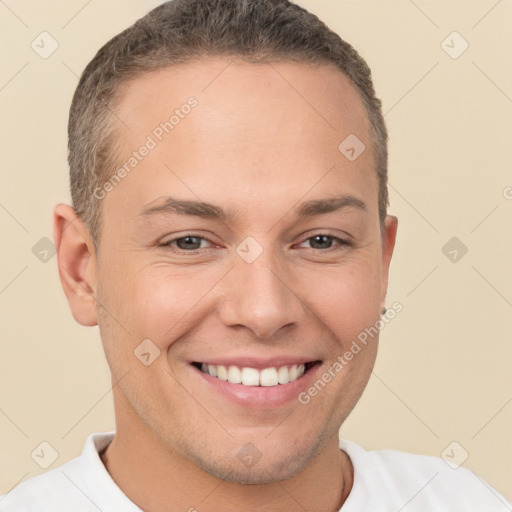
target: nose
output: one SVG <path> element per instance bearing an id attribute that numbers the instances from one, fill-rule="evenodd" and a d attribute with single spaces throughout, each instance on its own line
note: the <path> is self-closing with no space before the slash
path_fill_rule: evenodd
<path id="1" fill-rule="evenodd" d="M 267 339 L 277 335 L 281 328 L 299 323 L 305 315 L 305 305 L 294 290 L 290 277 L 283 264 L 277 265 L 273 257 L 268 253 L 272 251 L 265 251 L 256 261 L 249 263 L 238 257 L 234 268 L 228 275 L 224 285 L 224 298 L 220 310 L 220 317 L 224 324 L 231 327 L 243 326 L 253 331 L 254 335 L 260 339 Z"/>

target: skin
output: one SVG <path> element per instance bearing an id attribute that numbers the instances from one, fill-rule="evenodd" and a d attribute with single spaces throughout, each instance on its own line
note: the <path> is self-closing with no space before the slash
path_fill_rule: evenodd
<path id="1" fill-rule="evenodd" d="M 67 204 L 55 207 L 55 239 L 61 280 L 75 320 L 84 326 L 98 325 L 112 376 L 117 435 L 101 458 L 124 494 L 146 511 L 176 510 L 219 511 L 295 511 L 301 507 L 319 512 L 339 511 L 353 484 L 353 467 L 347 455 L 338 448 L 338 430 L 363 393 L 375 361 L 378 342 L 376 337 L 305 406 L 294 399 L 280 407 L 252 408 L 231 402 L 205 385 L 188 363 L 229 356 L 299 354 L 321 362 L 316 374 L 319 378 L 365 329 L 376 322 L 385 303 L 389 266 L 396 238 L 397 217 L 387 216 L 381 232 L 378 211 L 378 187 L 368 119 L 357 91 L 343 74 L 329 65 L 314 66 L 298 63 L 252 64 L 212 57 L 140 76 L 125 87 L 116 114 L 130 129 L 118 121 L 122 163 L 141 145 L 154 128 L 193 95 L 199 105 L 102 200 L 102 235 L 98 254 L 86 227 Z M 173 214 L 138 218 L 143 207 L 165 195 L 213 203 L 238 215 L 225 221 Z M 302 201 L 332 197 L 348 193 L 366 203 L 366 211 L 352 206 L 301 220 L 294 211 Z M 352 163 L 338 149 L 339 143 L 352 133 L 365 143 L 367 149 Z M 246 237 L 254 237 L 264 252 L 250 265 L 235 250 Z M 151 339 L 161 354 L 147 367 L 133 355 L 143 339 Z M 200 252 L 193 255 L 187 245 L 157 246 L 191 233 L 203 237 Z M 249 442 L 261 453 L 261 459 L 249 468 L 236 455 Z M 318 242 L 313 236 L 327 233 L 353 242 L 352 246 L 339 244 L 335 238 Z"/>

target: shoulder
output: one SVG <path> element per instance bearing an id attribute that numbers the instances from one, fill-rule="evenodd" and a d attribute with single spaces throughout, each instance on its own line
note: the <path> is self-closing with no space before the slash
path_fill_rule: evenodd
<path id="1" fill-rule="evenodd" d="M 442 512 L 474 511 L 499 512 L 512 511 L 511 504 L 499 493 L 473 472 L 461 467 L 455 468 L 439 457 L 412 454 L 394 450 L 369 451 L 357 444 L 346 440 L 340 440 L 340 447 L 349 455 L 354 467 L 354 483 L 351 495 L 347 501 L 347 511 L 350 511 L 350 499 L 360 507 L 373 506 L 375 510 L 388 510 L 392 507 L 405 512 L 431 510 Z"/>
<path id="2" fill-rule="evenodd" d="M 6 494 L 0 497 L 0 512 L 70 512 L 81 512 L 98 511 L 98 507 L 106 512 L 100 501 L 106 498 L 118 503 L 123 498 L 120 491 L 110 478 L 99 457 L 99 453 L 113 438 L 114 432 L 91 434 L 86 441 L 81 455 L 51 470 L 21 482 Z"/>
<path id="3" fill-rule="evenodd" d="M 58 511 L 64 510 L 65 501 L 73 494 L 73 502 L 80 498 L 73 489 L 73 476 L 80 472 L 80 459 L 76 458 L 56 468 L 21 482 L 5 495 L 0 497 L 0 512 L 31 512 L 37 510 L 41 512 Z M 83 510 L 79 508 L 76 510 Z"/>

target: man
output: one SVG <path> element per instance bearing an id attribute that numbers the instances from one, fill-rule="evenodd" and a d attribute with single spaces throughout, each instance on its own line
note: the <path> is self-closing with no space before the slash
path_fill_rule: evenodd
<path id="1" fill-rule="evenodd" d="M 81 457 L 17 486 L 0 501 L 1 511 L 264 511 L 349 512 L 367 510 L 510 511 L 505 499 L 464 468 L 453 471 L 440 459 L 391 451 L 371 452 L 338 437 L 338 430 L 361 396 L 376 360 L 378 333 L 359 343 L 361 333 L 379 324 L 385 313 L 388 272 L 397 230 L 397 217 L 387 215 L 387 133 L 368 67 L 355 50 L 305 10 L 285 0 L 176 0 L 163 4 L 106 44 L 85 69 L 72 101 L 69 124 L 69 158 L 73 207 L 60 203 L 55 209 L 55 237 L 61 281 L 76 322 L 88 326 L 98 325 L 112 377 L 117 432 L 90 435 Z"/>

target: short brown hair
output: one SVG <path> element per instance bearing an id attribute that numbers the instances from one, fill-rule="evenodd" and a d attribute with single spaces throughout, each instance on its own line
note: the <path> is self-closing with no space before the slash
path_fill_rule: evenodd
<path id="1" fill-rule="evenodd" d="M 120 94 L 120 86 L 147 72 L 209 56 L 226 55 L 252 62 L 290 61 L 333 64 L 350 79 L 363 101 L 371 126 L 376 167 L 379 184 L 379 215 L 382 229 L 389 202 L 387 187 L 387 131 L 382 113 L 381 100 L 376 97 L 369 67 L 352 46 L 341 38 L 314 15 L 287 0 L 171 0 L 157 7 L 106 43 L 83 71 L 71 104 L 68 128 L 68 158 L 70 169 L 70 186 L 73 208 L 89 230 L 97 249 L 101 230 L 101 200 L 92 192 L 104 183 L 114 171 L 119 157 L 116 150 L 116 120 L 113 111 Z"/>

